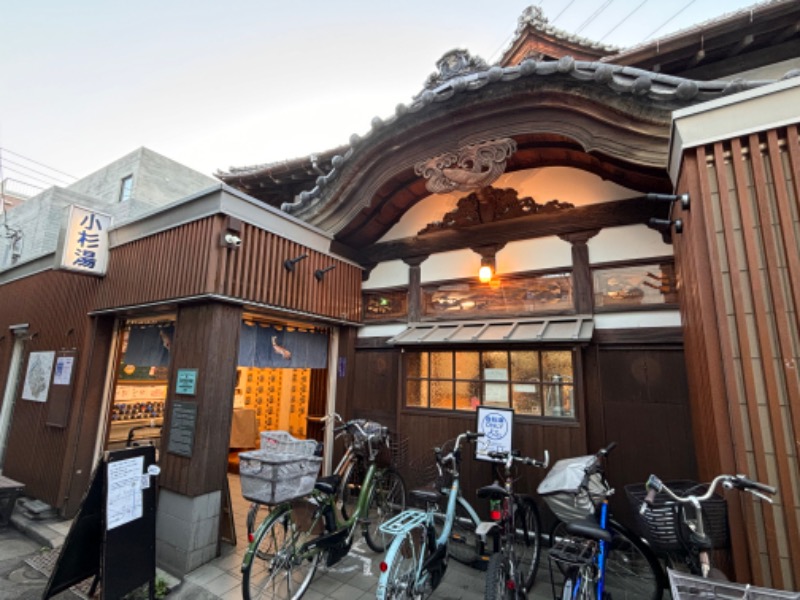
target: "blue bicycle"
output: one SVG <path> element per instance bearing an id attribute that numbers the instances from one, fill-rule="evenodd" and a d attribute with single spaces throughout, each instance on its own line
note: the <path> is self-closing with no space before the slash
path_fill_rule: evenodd
<path id="1" fill-rule="evenodd" d="M 646 542 L 610 515 L 607 500 L 614 492 L 605 478 L 605 460 L 617 443 L 612 443 L 595 454 L 558 461 L 539 486 L 538 491 L 559 519 L 551 533 L 550 568 L 554 597 L 564 600 L 657 600 L 662 597 L 665 581 L 663 571 L 657 558 Z"/>
<path id="2" fill-rule="evenodd" d="M 410 495 L 427 506 L 427 511 L 412 509 L 404 511 L 380 526 L 380 531 L 394 538 L 380 567 L 381 573 L 377 589 L 377 600 L 420 598 L 429 596 L 439 585 L 446 571 L 449 546 L 459 497 L 459 469 L 461 458 L 461 445 L 464 440 L 473 441 L 484 435 L 481 433 L 464 432 L 457 437 L 452 451 L 445 454 L 441 448 L 434 449 L 436 462 L 441 476 L 446 469 L 453 478 L 447 497 L 447 508 L 443 525 L 437 518 L 437 506 L 442 497 L 439 489 L 421 489 L 411 491 Z"/>

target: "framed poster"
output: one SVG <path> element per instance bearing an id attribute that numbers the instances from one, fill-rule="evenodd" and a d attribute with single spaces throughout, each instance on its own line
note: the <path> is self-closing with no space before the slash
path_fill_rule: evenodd
<path id="1" fill-rule="evenodd" d="M 39 402 L 46 402 L 48 398 L 48 393 L 50 388 L 55 351 L 46 351 L 42 352 L 30 352 L 22 394 L 22 399 Z"/>
<path id="2" fill-rule="evenodd" d="M 477 424 L 476 429 L 479 434 L 483 432 L 484 436 L 478 439 L 475 446 L 475 459 L 493 462 L 501 462 L 488 457 L 488 452 L 511 452 L 514 410 L 506 408 L 497 408 L 486 406 L 478 406 L 477 411 Z"/>

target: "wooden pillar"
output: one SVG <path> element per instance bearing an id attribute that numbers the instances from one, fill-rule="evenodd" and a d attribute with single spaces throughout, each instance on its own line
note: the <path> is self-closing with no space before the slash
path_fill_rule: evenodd
<path id="1" fill-rule="evenodd" d="M 408 308 L 408 322 L 417 322 L 421 321 L 422 311 L 421 271 L 420 265 L 428 258 L 428 255 L 421 255 L 402 259 L 409 267 Z"/>
<path id="2" fill-rule="evenodd" d="M 571 248 L 573 271 L 572 270 L 574 307 L 577 314 L 593 314 L 594 308 L 593 283 L 587 241 L 599 233 L 600 229 L 594 229 L 559 235 L 561 239 L 572 244 Z"/>
<path id="3" fill-rule="evenodd" d="M 179 307 L 173 344 L 160 459 L 162 470 L 160 487 L 191 497 L 222 489 L 227 470 L 230 431 L 235 384 L 239 337 L 242 315 L 241 307 L 222 303 L 207 303 Z M 176 401 L 196 404 L 196 418 L 191 456 L 182 456 L 169 451 L 172 413 Z M 176 394 L 177 372 L 184 369 L 197 369 L 195 394 Z"/>

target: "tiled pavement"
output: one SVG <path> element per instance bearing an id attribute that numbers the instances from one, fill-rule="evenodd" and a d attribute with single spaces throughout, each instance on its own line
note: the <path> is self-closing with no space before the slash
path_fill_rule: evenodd
<path id="1" fill-rule="evenodd" d="M 48 567 L 58 557 L 59 551 L 49 549 L 61 546 L 70 527 L 70 522 L 56 519 L 41 521 L 26 520 L 16 508 L 12 520 L 14 528 L 0 529 L 0 600 L 40 597 L 47 580 Z M 168 596 L 169 600 L 238 600 L 242 598 L 242 575 L 240 569 L 243 555 L 246 549 L 246 534 L 245 521 L 249 503 L 242 498 L 238 478 L 232 475 L 229 480 L 238 543 L 234 546 L 223 543 L 221 556 L 187 575 L 181 582 L 160 572 L 174 588 Z M 354 542 L 351 553 L 331 568 L 320 566 L 304 598 L 308 600 L 356 600 L 374 598 L 379 574 L 379 563 L 382 557 L 369 549 L 362 537 Z M 443 581 L 432 596 L 432 600 L 477 600 L 484 597 L 485 573 L 451 560 Z M 546 555 L 540 567 L 538 581 L 528 596 L 529 600 L 548 600 L 552 598 Z M 58 595 L 58 598 L 86 598 L 81 588 L 74 588 Z"/>

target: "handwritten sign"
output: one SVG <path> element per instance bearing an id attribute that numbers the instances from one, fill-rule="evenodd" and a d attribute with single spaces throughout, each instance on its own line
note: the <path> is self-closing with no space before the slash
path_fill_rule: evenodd
<path id="1" fill-rule="evenodd" d="M 498 461 L 489 457 L 488 452 L 512 452 L 513 410 L 480 406 L 477 410 L 477 432 L 485 434 L 476 442 L 475 458 L 480 460 L 496 462 Z"/>
<path id="2" fill-rule="evenodd" d="M 108 463 L 107 480 L 107 498 L 106 507 L 107 529 L 110 530 L 135 520 L 141 518 L 143 513 L 142 494 L 142 477 L 144 469 L 144 456 Z"/>
<path id="3" fill-rule="evenodd" d="M 111 216 L 107 214 L 77 206 L 72 204 L 69 211 L 59 266 L 64 269 L 72 270 L 103 277 L 107 271 L 109 252 L 109 238 L 108 233 L 111 226 Z"/>

